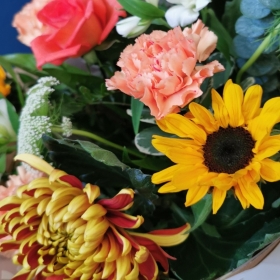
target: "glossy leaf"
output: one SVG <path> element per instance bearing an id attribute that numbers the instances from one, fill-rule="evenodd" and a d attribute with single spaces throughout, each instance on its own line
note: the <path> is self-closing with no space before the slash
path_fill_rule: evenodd
<path id="1" fill-rule="evenodd" d="M 137 0 L 118 0 L 118 1 L 126 11 L 133 15 L 137 16 L 143 19 L 152 19 L 164 17 L 164 11 L 160 9 L 149 3 L 143 1 Z"/>
<path id="2" fill-rule="evenodd" d="M 143 102 L 139 101 L 139 100 L 132 97 L 131 98 L 131 103 L 132 121 L 133 129 L 135 134 L 137 134 L 139 130 L 140 121 L 142 112 L 144 106 Z"/>

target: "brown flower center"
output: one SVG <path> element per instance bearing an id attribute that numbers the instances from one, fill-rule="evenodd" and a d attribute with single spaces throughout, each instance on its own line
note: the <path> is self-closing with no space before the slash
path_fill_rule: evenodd
<path id="1" fill-rule="evenodd" d="M 248 165 L 254 156 L 252 149 L 254 148 L 255 142 L 250 134 L 247 130 L 242 127 L 238 127 L 234 128 L 232 127 L 224 128 L 220 127 L 219 130 L 209 135 L 208 136 L 205 145 L 203 146 L 204 158 L 204 163 L 208 168 L 210 172 L 225 173 L 232 174 Z"/>

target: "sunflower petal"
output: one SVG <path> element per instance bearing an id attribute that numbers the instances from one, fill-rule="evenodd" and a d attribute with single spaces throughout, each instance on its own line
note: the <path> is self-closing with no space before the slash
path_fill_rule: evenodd
<path id="1" fill-rule="evenodd" d="M 260 111 L 260 110 L 262 95 L 263 90 L 262 90 L 261 86 L 257 85 L 252 85 L 254 86 L 250 86 L 246 92 L 242 108 L 244 118 L 246 124 L 248 121 L 248 120 L 252 119 L 257 116 Z"/>
<path id="2" fill-rule="evenodd" d="M 212 193 L 213 199 L 213 204 L 212 206 L 213 210 L 213 214 L 216 214 L 218 210 L 219 210 L 223 203 L 226 197 L 226 195 L 227 191 L 221 190 L 217 188 L 214 188 Z"/>
<path id="3" fill-rule="evenodd" d="M 261 144 L 258 147 L 257 158 L 261 160 L 265 158 L 271 157 L 273 155 L 277 153 L 280 149 L 280 135 L 276 135 L 274 136 L 269 136 L 263 140 Z"/>
<path id="4" fill-rule="evenodd" d="M 179 188 L 178 188 L 175 186 L 174 185 L 172 182 L 169 182 L 165 184 L 159 188 L 158 192 L 161 193 L 170 193 L 179 192 L 183 190 Z"/>
<path id="5" fill-rule="evenodd" d="M 194 204 L 203 198 L 207 193 L 210 187 L 211 186 L 195 186 L 191 188 L 190 188 L 187 193 L 185 205 L 186 207 Z"/>
<path id="6" fill-rule="evenodd" d="M 187 118 L 178 114 L 170 114 L 161 120 L 157 121 L 157 123 L 161 129 L 169 133 L 175 134 L 180 137 L 192 138 L 193 139 L 198 142 L 202 144 L 204 144 L 206 140 L 206 134 L 204 130 L 196 125 L 196 124 Z M 164 126 L 161 125 L 161 123 L 164 123 Z M 162 129 L 163 127 L 166 129 Z"/>
<path id="7" fill-rule="evenodd" d="M 280 97 L 276 97 L 267 101 L 261 111 L 260 115 L 256 117 L 252 120 L 248 122 L 248 128 L 254 139 L 259 141 L 261 140 L 266 136 L 270 135 L 270 133 L 274 125 L 280 121 L 280 116 L 279 112 L 280 104 Z"/>
<path id="8" fill-rule="evenodd" d="M 258 185 L 253 181 L 252 180 L 250 176 L 244 176 L 239 179 L 238 182 L 241 192 L 247 201 L 253 206 L 257 209 L 263 209 L 264 203 L 264 198 L 262 193 Z"/>
<path id="9" fill-rule="evenodd" d="M 248 208 L 250 204 L 249 204 L 247 200 L 243 195 L 241 191 L 239 186 L 238 185 L 234 187 L 234 192 L 236 196 L 240 202 L 242 206 L 243 210 L 244 209 Z"/>
<path id="10" fill-rule="evenodd" d="M 191 148 L 187 148 L 183 150 L 175 147 L 170 149 L 166 152 L 166 156 L 171 159 L 174 163 L 178 163 L 186 165 L 191 165 L 203 163 L 204 159 L 203 157 L 203 153 L 200 151 L 195 150 Z"/>
<path id="11" fill-rule="evenodd" d="M 212 99 L 212 106 L 214 111 L 214 115 L 215 119 L 219 122 L 220 126 L 224 128 L 228 127 L 229 119 L 228 112 L 226 107 L 222 98 L 216 90 L 212 89 L 211 93 Z"/>
<path id="12" fill-rule="evenodd" d="M 243 93 L 242 88 L 238 85 L 233 83 L 229 85 L 224 89 L 223 98 L 223 99 L 229 115 L 229 124 L 231 127 L 235 127 L 240 126 L 244 123 L 244 118 L 242 112 L 243 97 Z"/>
<path id="13" fill-rule="evenodd" d="M 182 168 L 178 165 L 174 165 L 167 168 L 153 174 L 151 179 L 154 184 L 160 184 L 164 182 L 170 181 L 173 177 L 175 172 L 176 172 Z"/>
<path id="14" fill-rule="evenodd" d="M 218 129 L 218 125 L 217 122 L 211 113 L 204 107 L 199 104 L 192 102 L 189 106 L 189 108 L 194 117 L 197 119 L 198 123 L 204 127 L 206 131 L 211 133 L 217 130 Z"/>
<path id="15" fill-rule="evenodd" d="M 276 162 L 270 159 L 265 159 L 261 161 L 261 167 L 260 171 L 261 177 L 265 180 L 269 182 L 274 182 L 280 180 L 280 162 Z"/>

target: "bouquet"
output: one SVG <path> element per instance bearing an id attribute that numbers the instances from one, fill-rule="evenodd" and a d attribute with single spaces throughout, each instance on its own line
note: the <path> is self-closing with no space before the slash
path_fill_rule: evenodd
<path id="1" fill-rule="evenodd" d="M 18 39 L 32 50 L 30 54 L 12 54 L 0 56 L 0 200 L 0 252 L 19 268 L 13 280 L 40 279 L 117 279 L 121 280 L 152 279 L 195 280 L 216 279 L 238 267 L 280 236 L 280 132 L 279 128 L 280 114 L 279 67 L 280 5 L 278 0 L 173 0 L 32 0 L 15 15 L 12 25 L 18 30 Z"/>

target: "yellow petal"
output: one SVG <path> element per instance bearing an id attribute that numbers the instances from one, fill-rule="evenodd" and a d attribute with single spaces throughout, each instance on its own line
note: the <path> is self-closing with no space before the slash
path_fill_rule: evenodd
<path id="1" fill-rule="evenodd" d="M 260 115 L 256 117 L 248 122 L 248 128 L 254 140 L 261 140 L 266 136 L 270 135 L 270 133 L 274 125 L 280 121 L 280 116 L 279 112 L 280 104 L 280 97 L 276 97 L 267 101 L 261 111 Z"/>
<path id="2" fill-rule="evenodd" d="M 270 159 L 265 159 L 261 161 L 261 167 L 260 171 L 261 177 L 265 180 L 269 182 L 274 182 L 280 180 L 280 162 L 276 162 Z"/>
<path id="3" fill-rule="evenodd" d="M 147 233 L 129 232 L 130 235 L 143 237 L 149 239 L 153 241 L 160 246 L 167 247 L 174 246 L 179 244 L 185 241 L 189 235 L 188 231 L 189 231 L 191 227 L 189 223 L 185 223 L 187 224 L 179 228 L 174 229 L 160 230 L 156 230 L 155 233 Z M 168 233 L 169 230 L 169 235 Z"/>
<path id="4" fill-rule="evenodd" d="M 178 163 L 186 165 L 189 165 L 202 164 L 204 161 L 203 153 L 200 151 L 195 150 L 191 148 L 180 149 L 176 148 L 171 148 L 166 152 L 166 156 L 170 158 L 174 163 Z"/>
<path id="5" fill-rule="evenodd" d="M 30 154 L 19 154 L 13 159 L 16 160 L 22 161 L 28 164 L 32 167 L 36 169 L 49 175 L 51 174 L 51 173 L 54 169 L 55 168 L 42 159 L 34 155 Z"/>
<path id="6" fill-rule="evenodd" d="M 167 150 L 173 147 L 184 149 L 189 147 L 197 150 L 197 149 L 201 148 L 201 145 L 198 145 L 194 140 L 186 139 L 172 138 L 164 137 L 156 135 L 153 135 L 153 138 L 152 143 L 155 148 L 162 153 L 165 154 Z"/>
<path id="7" fill-rule="evenodd" d="M 199 104 L 192 102 L 189 106 L 189 108 L 194 117 L 195 117 L 200 125 L 202 125 L 207 132 L 211 133 L 218 130 L 218 124 L 211 113 L 204 107 Z"/>
<path id="8" fill-rule="evenodd" d="M 218 176 L 217 176 L 212 179 L 212 183 L 214 187 L 218 188 L 218 189 L 226 191 L 230 189 L 232 186 L 233 185 L 232 178 L 229 174 L 225 173 L 219 173 Z"/>
<path id="9" fill-rule="evenodd" d="M 213 200 L 213 204 L 212 206 L 213 210 L 213 214 L 216 214 L 219 209 L 222 205 L 226 197 L 226 195 L 227 191 L 221 190 L 217 188 L 214 188 L 212 194 Z"/>
<path id="10" fill-rule="evenodd" d="M 174 175 L 172 181 L 173 185 L 177 187 L 178 189 L 185 190 L 192 188 L 193 186 L 197 186 L 197 183 L 200 177 L 207 173 L 207 168 L 203 165 L 200 164 L 196 165 L 191 165 L 185 166 L 185 168 L 180 170 L 176 173 Z"/>
<path id="11" fill-rule="evenodd" d="M 151 179 L 154 184 L 160 184 L 164 182 L 169 181 L 173 178 L 175 172 L 176 172 L 181 169 L 180 165 L 173 165 L 163 170 L 153 174 Z"/>
<path id="12" fill-rule="evenodd" d="M 220 126 L 224 128 L 228 127 L 229 119 L 228 112 L 226 107 L 222 98 L 216 90 L 212 89 L 211 93 L 212 99 L 212 107 L 214 111 L 214 115 L 215 119 L 219 122 Z"/>
<path id="13" fill-rule="evenodd" d="M 253 206 L 258 209 L 263 209 L 264 203 L 264 198 L 262 193 L 258 185 L 252 180 L 250 176 L 244 176 L 239 179 L 238 182 L 241 192 L 247 201 Z"/>
<path id="14" fill-rule="evenodd" d="M 275 154 L 280 150 L 280 135 L 276 135 L 274 136 L 269 136 L 265 138 L 264 139 L 260 144 L 258 147 L 258 151 L 256 157 L 260 160 L 270 157 Z"/>
<path id="15" fill-rule="evenodd" d="M 169 193 L 178 192 L 182 190 L 183 189 L 180 189 L 175 186 L 174 185 L 172 182 L 169 182 L 163 185 L 163 186 L 159 188 L 158 192 L 161 193 Z"/>
<path id="16" fill-rule="evenodd" d="M 133 264 L 133 268 L 130 273 L 126 275 L 125 280 L 133 280 L 138 279 L 139 275 L 139 267 L 136 261 L 134 259 Z"/>
<path id="17" fill-rule="evenodd" d="M 243 97 L 244 97 L 242 89 L 239 85 L 235 84 L 231 83 L 233 84 L 228 85 L 224 91 L 223 95 L 223 99 L 228 112 L 229 118 L 229 124 L 231 127 L 235 127 L 240 126 L 245 123 L 244 122 L 244 118 L 242 112 Z"/>
<path id="18" fill-rule="evenodd" d="M 262 90 L 261 86 L 257 85 L 252 85 L 254 86 L 250 86 L 246 92 L 242 108 L 244 118 L 246 124 L 248 121 L 248 120 L 252 119 L 258 115 L 260 111 L 260 110 L 262 95 L 263 90 Z"/>
<path id="19" fill-rule="evenodd" d="M 87 184 L 86 185 L 83 190 L 87 195 L 89 203 L 93 203 L 95 199 L 99 197 L 100 195 L 100 190 L 98 186 L 97 185 Z"/>
<path id="20" fill-rule="evenodd" d="M 178 114 L 168 114 L 163 120 L 157 121 L 158 125 L 160 126 L 159 124 L 164 121 L 164 123 L 167 128 L 165 131 L 169 133 L 175 134 L 180 137 L 192 138 L 193 139 L 201 144 L 204 144 L 206 140 L 206 135 L 205 131 L 190 120 Z"/>
<path id="21" fill-rule="evenodd" d="M 237 184 L 234 188 L 234 191 L 236 196 L 240 202 L 242 206 L 243 209 L 245 209 L 249 207 L 250 205 L 250 204 L 247 200 L 243 195 L 241 191 L 239 186 Z"/>
<path id="22" fill-rule="evenodd" d="M 121 280 L 125 279 L 125 276 L 131 271 L 130 258 L 127 256 L 120 256 L 116 261 L 116 280 Z"/>
<path id="23" fill-rule="evenodd" d="M 98 204 L 93 204 L 87 209 L 81 217 L 81 218 L 85 220 L 89 220 L 94 218 L 98 218 L 104 216 L 107 212 L 102 205 Z"/>
<path id="24" fill-rule="evenodd" d="M 185 205 L 186 207 L 194 204 L 203 198 L 207 193 L 210 187 L 211 186 L 195 186 L 191 188 L 190 188 L 187 193 Z"/>

